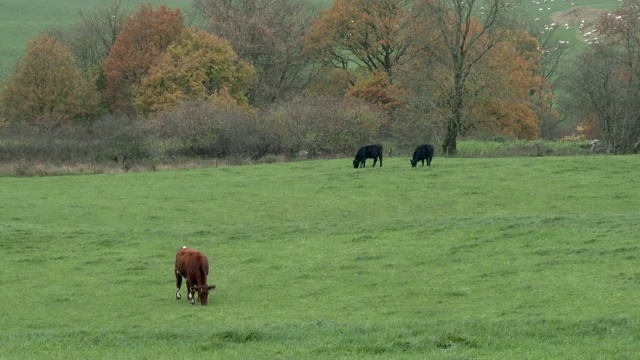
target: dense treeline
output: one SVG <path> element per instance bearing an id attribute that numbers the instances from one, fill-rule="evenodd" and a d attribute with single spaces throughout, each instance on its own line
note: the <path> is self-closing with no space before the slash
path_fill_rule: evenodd
<path id="1" fill-rule="evenodd" d="M 125 167 L 134 162 L 154 163 L 177 157 L 221 158 L 237 157 L 345 155 L 367 141 L 386 142 L 402 149 L 427 141 L 441 145 L 438 150 L 455 155 L 457 138 L 519 139 L 554 138 L 571 134 L 601 139 L 608 153 L 636 152 L 640 138 L 640 112 L 637 107 L 638 88 L 638 0 L 626 0 L 615 13 L 602 16 L 597 27 L 602 39 L 577 57 L 579 65 L 564 73 L 555 72 L 562 59 L 561 45 L 553 36 L 553 27 L 545 32 L 517 21 L 517 5 L 505 0 L 468 1 L 442 0 L 336 0 L 330 8 L 318 12 L 306 1 L 274 0 L 194 0 L 193 6 L 203 17 L 199 28 L 187 25 L 182 10 L 144 4 L 132 11 L 116 1 L 81 16 L 75 27 L 51 30 L 29 43 L 26 52 L 0 94 L 0 127 L 4 161 L 32 158 L 47 161 L 97 162 L 115 160 Z M 558 99 L 553 95 L 561 82 L 565 97 Z"/>

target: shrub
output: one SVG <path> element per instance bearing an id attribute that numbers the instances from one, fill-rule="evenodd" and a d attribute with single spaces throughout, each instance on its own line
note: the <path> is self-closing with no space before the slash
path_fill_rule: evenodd
<path id="1" fill-rule="evenodd" d="M 380 115 L 363 102 L 317 97 L 308 97 L 295 99 L 275 106 L 262 116 L 260 120 L 261 129 L 260 133 L 262 141 L 268 148 L 268 152 L 275 154 L 281 153 L 294 158 L 301 150 L 311 157 L 323 155 L 349 154 L 362 145 L 373 141 L 377 138 L 381 120 Z"/>
<path id="2" fill-rule="evenodd" d="M 192 102 L 187 102 L 177 108 L 157 114 L 149 120 L 149 127 L 163 144 L 166 152 L 186 156 L 212 157 L 239 156 L 247 156 L 256 157 L 261 153 L 256 132 L 256 124 L 255 115 L 248 110 L 238 107 L 220 106 L 216 103 L 204 99 Z"/>

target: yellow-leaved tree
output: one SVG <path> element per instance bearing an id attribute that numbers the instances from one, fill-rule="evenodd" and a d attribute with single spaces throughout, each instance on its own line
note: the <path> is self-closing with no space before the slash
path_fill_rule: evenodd
<path id="1" fill-rule="evenodd" d="M 64 124 L 89 118 L 97 109 L 99 97 L 93 81 L 83 78 L 74 61 L 71 51 L 65 46 L 45 34 L 29 43 L 24 56 L 19 63 L 13 75 L 6 80 L 6 86 L 0 97 L 0 102 L 8 119 L 12 121 L 25 123 L 48 129 Z"/>
<path id="2" fill-rule="evenodd" d="M 166 49 L 165 53 L 161 55 L 155 65 L 149 69 L 147 76 L 137 85 L 133 89 L 133 103 L 137 113 L 143 115 L 174 108 L 187 101 L 193 101 L 205 98 L 211 98 L 217 100 L 233 101 L 239 106 L 247 106 L 248 102 L 246 94 L 255 73 L 253 66 L 239 59 L 227 41 L 212 34 L 190 28 L 186 28 L 178 40 Z"/>

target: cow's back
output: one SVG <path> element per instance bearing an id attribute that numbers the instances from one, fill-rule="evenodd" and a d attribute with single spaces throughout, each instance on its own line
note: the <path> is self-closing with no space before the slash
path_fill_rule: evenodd
<path id="1" fill-rule="evenodd" d="M 370 158 L 374 158 L 382 155 L 383 151 L 383 148 L 381 144 L 374 144 L 370 145 L 364 146 L 359 149 L 357 153 L 356 158 L 361 160 L 363 159 Z"/>
<path id="2" fill-rule="evenodd" d="M 204 276 L 208 276 L 209 267 L 208 260 L 204 254 L 197 250 L 188 248 L 182 248 L 177 253 L 175 267 L 176 269 L 184 278 L 190 275 L 196 277 L 204 275 Z"/>

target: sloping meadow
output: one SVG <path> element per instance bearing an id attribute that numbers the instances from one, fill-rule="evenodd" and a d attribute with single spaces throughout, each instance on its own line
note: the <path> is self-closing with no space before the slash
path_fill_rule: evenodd
<path id="1" fill-rule="evenodd" d="M 364 358 L 497 359 L 636 358 L 640 352 L 638 319 L 640 204 L 637 156 L 558 157 L 470 159 L 435 157 L 431 167 L 411 167 L 407 158 L 385 158 L 383 167 L 354 169 L 348 159 L 131 174 L 20 178 L 0 178 L 0 333 L 0 358 L 175 358 L 181 356 L 228 358 Z M 195 305 L 175 298 L 174 256 L 183 244 L 204 251 L 211 264 L 209 283 L 218 285 L 207 306 Z"/>

